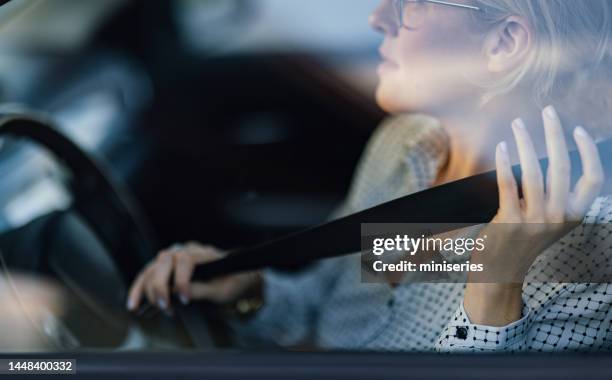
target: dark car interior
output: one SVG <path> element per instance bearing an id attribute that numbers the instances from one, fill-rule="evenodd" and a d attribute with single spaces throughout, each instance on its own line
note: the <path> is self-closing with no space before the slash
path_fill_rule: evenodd
<path id="1" fill-rule="evenodd" d="M 96 148 L 95 153 L 104 157 L 136 196 L 153 227 L 160 247 L 179 241 L 195 239 L 227 247 L 254 243 L 322 221 L 344 196 L 356 162 L 369 135 L 383 116 L 370 97 L 356 93 L 314 54 L 273 52 L 269 53 L 202 54 L 190 51 L 179 37 L 171 1 L 126 1 L 92 33 L 85 47 L 58 57 L 54 53 L 36 52 L 47 63 L 28 93 L 9 100 L 68 119 L 72 110 L 91 108 L 92 112 L 108 112 L 111 125 L 98 127 L 107 130 L 108 138 Z M 224 17 L 234 17 L 246 24 L 255 1 L 231 1 L 236 10 Z"/>

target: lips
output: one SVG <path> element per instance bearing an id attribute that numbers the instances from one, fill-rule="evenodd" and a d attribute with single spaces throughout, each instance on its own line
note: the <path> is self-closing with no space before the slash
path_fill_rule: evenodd
<path id="1" fill-rule="evenodd" d="M 379 53 L 383 62 L 382 61 L 381 65 L 389 67 L 398 67 L 398 64 L 390 58 L 389 59 L 389 55 L 385 53 L 381 48 L 379 51 Z"/>

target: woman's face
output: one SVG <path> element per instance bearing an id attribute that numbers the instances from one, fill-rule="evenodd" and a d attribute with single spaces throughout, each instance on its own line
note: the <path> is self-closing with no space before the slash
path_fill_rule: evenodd
<path id="1" fill-rule="evenodd" d="M 481 54 L 483 37 L 475 33 L 470 13 L 476 11 L 430 3 L 411 4 L 404 12 L 404 25 L 412 28 L 399 27 L 393 0 L 382 0 L 381 5 L 371 14 L 370 22 L 373 27 L 384 34 L 384 41 L 379 49 L 383 61 L 378 68 L 379 84 L 377 91 L 377 101 L 382 108 L 391 113 L 397 113 L 414 111 L 435 113 L 445 107 L 457 107 L 462 100 L 477 98 L 479 88 L 475 84 L 478 79 L 483 77 L 486 66 Z"/>

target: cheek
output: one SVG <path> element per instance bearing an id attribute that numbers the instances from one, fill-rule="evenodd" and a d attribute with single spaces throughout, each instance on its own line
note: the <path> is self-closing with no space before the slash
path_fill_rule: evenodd
<path id="1" fill-rule="evenodd" d="M 377 92 L 377 99 L 380 106 L 387 111 L 395 113 L 399 112 L 420 111 L 424 112 L 431 107 L 431 102 L 441 99 L 435 93 L 441 93 L 445 86 L 440 84 L 447 81 L 439 81 L 441 68 L 436 63 L 441 61 L 440 53 L 433 48 L 433 42 L 430 37 L 425 37 L 420 33 L 408 32 L 401 35 L 387 46 L 394 47 L 388 51 L 395 66 L 382 66 L 378 71 L 380 82 Z"/>
<path id="2" fill-rule="evenodd" d="M 400 44 L 400 50 L 398 53 L 398 64 L 402 79 L 407 84 L 411 85 L 412 89 L 416 91 L 421 91 L 434 90 L 457 85 L 461 80 L 465 57 L 462 51 L 457 51 L 455 47 L 447 47 L 448 41 L 439 41 L 433 38 L 422 38 L 417 41 L 411 41 L 407 43 Z"/>
<path id="3" fill-rule="evenodd" d="M 397 66 L 379 71 L 380 83 L 377 93 L 377 99 L 383 109 L 393 112 L 432 112 L 457 100 L 478 96 L 477 77 L 474 72 L 481 64 L 479 56 L 476 52 L 480 46 L 480 42 L 468 37 L 468 32 L 461 27 L 466 23 L 461 19 L 454 19 L 441 15 L 439 20 L 433 20 L 418 31 L 401 30 L 399 36 L 384 41 L 383 50 Z"/>

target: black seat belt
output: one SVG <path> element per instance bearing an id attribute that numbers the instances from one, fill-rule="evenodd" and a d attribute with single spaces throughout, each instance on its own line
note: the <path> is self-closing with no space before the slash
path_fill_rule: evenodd
<path id="1" fill-rule="evenodd" d="M 361 251 L 361 223 L 441 223 L 439 232 L 445 232 L 453 228 L 451 224 L 460 224 L 467 226 L 488 223 L 496 215 L 499 205 L 498 201 L 499 197 L 495 170 L 406 196 L 351 215 L 268 242 L 244 249 L 233 251 L 221 260 L 201 265 L 194 272 L 194 280 L 201 281 L 223 275 L 271 267 L 295 267 L 317 260 L 350 254 Z M 610 177 L 612 166 L 612 140 L 606 140 L 598 145 L 608 181 L 602 191 L 604 195 L 611 190 Z M 581 174 L 582 168 L 578 152 L 573 150 L 570 154 L 572 165 L 572 183 L 575 183 Z M 520 165 L 513 168 L 520 190 Z M 543 158 L 540 162 L 544 171 L 548 165 L 548 160 Z"/>

